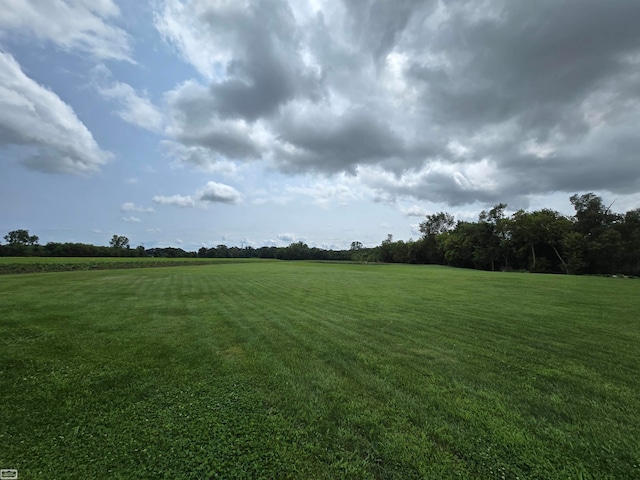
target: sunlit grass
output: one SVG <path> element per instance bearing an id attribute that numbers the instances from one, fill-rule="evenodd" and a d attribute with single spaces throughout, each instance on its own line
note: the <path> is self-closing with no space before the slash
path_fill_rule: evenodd
<path id="1" fill-rule="evenodd" d="M 630 478 L 640 475 L 640 395 L 637 379 L 640 344 L 640 284 L 637 280 L 495 273 L 406 265 L 352 265 L 270 262 L 167 268 L 0 276 L 0 468 L 18 468 L 21 478 Z"/>

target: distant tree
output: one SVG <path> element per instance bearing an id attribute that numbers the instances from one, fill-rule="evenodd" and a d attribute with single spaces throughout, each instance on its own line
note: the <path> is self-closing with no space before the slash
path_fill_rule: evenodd
<path id="1" fill-rule="evenodd" d="M 98 247 L 93 245 L 78 243 L 64 243 L 48 242 L 43 248 L 43 254 L 47 256 L 58 257 L 80 257 L 103 256 L 109 256 L 112 254 L 111 249 L 104 247 Z"/>
<path id="2" fill-rule="evenodd" d="M 20 229 L 9 232 L 4 238 L 8 244 L 0 249 L 0 255 L 5 256 L 33 256 L 42 255 L 38 243 L 38 237 L 29 235 L 28 230 Z"/>
<path id="3" fill-rule="evenodd" d="M 419 228 L 420 232 L 426 237 L 433 236 L 452 230 L 455 224 L 455 220 L 453 216 L 446 212 L 441 212 L 425 216 L 426 220 L 420 223 Z"/>
<path id="4" fill-rule="evenodd" d="M 357 241 L 354 241 L 351 243 L 350 250 L 354 251 L 356 250 L 360 250 L 363 248 L 363 244 L 361 242 Z"/>
<path id="5" fill-rule="evenodd" d="M 280 258 L 287 260 L 306 260 L 311 259 L 312 254 L 311 250 L 305 242 L 299 241 L 291 244 L 283 249 Z"/>
<path id="6" fill-rule="evenodd" d="M 197 258 L 197 252 L 188 252 L 182 249 L 173 247 L 165 247 L 163 248 L 151 248 L 146 250 L 146 253 L 148 256 L 162 258 Z"/>
<path id="7" fill-rule="evenodd" d="M 361 262 L 366 260 L 367 254 L 362 243 L 358 241 L 353 241 L 350 246 L 349 255 L 349 260 Z"/>
<path id="8" fill-rule="evenodd" d="M 408 244 L 401 240 L 399 240 L 393 244 L 392 255 L 392 261 L 395 263 L 409 263 L 409 249 Z"/>
<path id="9" fill-rule="evenodd" d="M 257 249 L 258 258 L 277 258 L 277 251 L 278 251 L 277 247 L 273 246 L 267 247 L 268 246 L 264 246 Z"/>
<path id="10" fill-rule="evenodd" d="M 117 249 L 130 248 L 129 241 L 129 239 L 125 236 L 117 235 L 113 235 L 109 243 L 112 248 Z"/>
<path id="11" fill-rule="evenodd" d="M 4 237 L 5 241 L 10 245 L 22 245 L 29 246 L 38 245 L 39 237 L 35 235 L 30 236 L 28 230 L 19 229 L 17 230 L 11 231 L 6 235 Z"/>
<path id="12" fill-rule="evenodd" d="M 379 252 L 380 252 L 380 256 L 379 260 L 383 262 L 393 262 L 393 252 L 394 248 L 393 243 L 393 234 L 388 234 L 386 239 L 382 241 Z"/>

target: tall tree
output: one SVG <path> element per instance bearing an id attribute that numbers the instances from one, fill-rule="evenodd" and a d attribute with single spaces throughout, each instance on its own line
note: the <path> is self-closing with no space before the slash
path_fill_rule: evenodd
<path id="1" fill-rule="evenodd" d="M 439 212 L 425 216 L 427 219 L 420 223 L 419 230 L 423 234 L 422 247 L 426 254 L 426 259 L 427 263 L 445 263 L 444 253 L 440 247 L 437 238 L 441 235 L 452 230 L 455 224 L 455 220 L 453 216 L 446 212 Z"/>
<path id="2" fill-rule="evenodd" d="M 393 262 L 393 252 L 394 248 L 393 241 L 393 234 L 388 234 L 386 239 L 382 241 L 380 248 L 380 256 L 379 260 L 383 262 Z"/>
<path id="3" fill-rule="evenodd" d="M 6 235 L 4 237 L 5 241 L 10 245 L 22 245 L 29 246 L 38 245 L 39 237 L 35 235 L 29 235 L 29 231 L 24 229 L 19 229 L 17 230 L 11 231 Z"/>
<path id="4" fill-rule="evenodd" d="M 455 224 L 455 220 L 453 216 L 446 212 L 438 212 L 438 213 L 427 215 L 426 220 L 420 223 L 419 228 L 420 232 L 426 237 L 433 236 L 452 230 Z"/>
<path id="5" fill-rule="evenodd" d="M 307 244 L 301 241 L 299 241 L 291 244 L 283 249 L 282 257 L 280 258 L 287 260 L 306 260 L 311 259 L 311 251 Z"/>
<path id="6" fill-rule="evenodd" d="M 603 202 L 602 198 L 592 193 L 587 193 L 582 195 L 575 194 L 570 197 L 570 201 L 574 207 L 576 223 L 575 230 L 584 235 L 595 236 L 599 234 L 608 226 L 617 220 L 618 216 L 610 212 L 611 204 L 607 207 Z"/>
<path id="7" fill-rule="evenodd" d="M 448 265 L 466 268 L 471 268 L 475 266 L 473 255 L 475 250 L 478 224 L 471 222 L 459 221 L 453 231 L 444 233 L 438 236 L 437 240 L 440 249 L 444 255 L 445 261 Z"/>
<path id="8" fill-rule="evenodd" d="M 505 263 L 505 268 L 508 267 L 509 241 L 510 237 L 508 228 L 509 224 L 506 220 L 504 212 L 508 205 L 501 203 L 496 205 L 488 212 L 484 210 L 479 214 L 479 243 L 476 249 L 475 256 L 480 263 L 484 262 L 491 265 L 491 270 L 495 271 L 495 262 L 502 256 Z"/>
<path id="9" fill-rule="evenodd" d="M 611 212 L 611 205 L 605 206 L 602 198 L 591 192 L 581 195 L 574 195 L 569 198 L 575 209 L 575 219 L 574 230 L 583 236 L 582 245 L 584 249 L 582 253 L 585 263 L 586 273 L 613 273 L 618 266 L 620 259 L 621 238 L 612 226 L 622 221 L 622 217 Z"/>
<path id="10" fill-rule="evenodd" d="M 353 241 L 350 246 L 350 250 L 355 251 L 360 250 L 363 248 L 363 244 L 361 242 L 357 241 Z"/>
<path id="11" fill-rule="evenodd" d="M 626 212 L 622 220 L 617 226 L 621 236 L 621 261 L 622 271 L 625 271 L 632 275 L 640 275 L 640 208 Z"/>
<path id="12" fill-rule="evenodd" d="M 129 241 L 129 239 L 125 236 L 117 235 L 113 235 L 109 243 L 112 248 L 117 249 L 130 248 Z"/>
<path id="13" fill-rule="evenodd" d="M 535 228 L 534 221 L 532 214 L 521 209 L 514 213 L 512 217 L 512 237 L 515 244 L 520 247 L 520 250 L 525 249 L 529 249 L 531 253 L 530 269 L 535 271 L 537 258 L 536 257 L 535 247 L 539 240 L 538 236 L 540 232 Z"/>
<path id="14" fill-rule="evenodd" d="M 555 256 L 562 266 L 562 271 L 568 274 L 569 268 L 562 253 L 563 249 L 569 250 L 576 245 L 575 239 L 565 239 L 572 230 L 572 222 L 555 210 L 543 209 L 538 211 L 528 212 L 520 210 L 512 215 L 511 227 L 512 239 L 515 245 L 519 246 L 521 255 L 529 259 L 528 266 L 531 271 L 552 271 L 557 263 L 551 257 Z M 542 250 L 542 255 L 538 255 L 538 250 Z M 544 255 L 545 251 L 549 257 Z M 530 252 L 530 257 L 526 252 Z"/>

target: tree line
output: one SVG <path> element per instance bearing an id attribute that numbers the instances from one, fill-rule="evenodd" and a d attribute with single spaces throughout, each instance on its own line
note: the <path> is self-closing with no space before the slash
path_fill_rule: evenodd
<path id="1" fill-rule="evenodd" d="M 327 250 L 309 246 L 303 242 L 296 242 L 284 247 L 267 246 L 256 248 L 249 246 L 240 248 L 235 246 L 229 247 L 223 244 L 210 248 L 202 247 L 196 252 L 173 247 L 146 248 L 142 246 L 131 248 L 129 240 L 126 236 L 114 235 L 109 242 L 109 246 L 98 246 L 90 244 L 65 242 L 50 242 L 45 245 L 40 245 L 38 236 L 30 234 L 28 230 L 21 229 L 9 232 L 5 237 L 6 245 L 0 244 L 0 256 L 76 257 L 145 257 L 168 258 L 264 258 L 288 260 L 319 260 L 342 261 L 353 259 L 349 250 Z"/>
<path id="2" fill-rule="evenodd" d="M 635 209 L 622 214 L 611 212 L 611 205 L 607 206 L 600 197 L 592 193 L 569 197 L 576 213 L 569 217 L 550 209 L 531 211 L 520 210 L 510 215 L 505 214 L 506 204 L 499 204 L 487 211 L 481 211 L 477 222 L 457 221 L 447 211 L 428 215 L 420 224 L 421 240 L 405 242 L 401 241 L 394 242 L 390 234 L 378 248 L 361 251 L 361 259 L 374 259 L 385 262 L 438 264 L 487 270 L 521 270 L 544 273 L 599 274 L 613 274 L 640 275 L 640 209 Z"/>
<path id="3" fill-rule="evenodd" d="M 349 250 L 335 250 L 310 247 L 305 242 L 295 242 L 285 247 L 266 246 L 258 248 L 220 245 L 212 248 L 201 247 L 196 253 L 173 247 L 145 249 L 143 245 L 131 249 L 127 236 L 113 235 L 107 247 L 87 244 L 50 242 L 43 246 L 38 244 L 39 238 L 25 230 L 14 230 L 5 236 L 6 245 L 0 245 L 0 256 L 102 257 L 107 256 L 183 258 L 189 257 L 210 258 L 267 258 L 287 260 L 308 260 L 435 264 L 487 270 L 510 270 L 548 273 L 640 275 L 640 208 L 621 214 L 612 212 L 599 196 L 589 193 L 569 197 L 576 213 L 569 217 L 550 209 L 531 211 L 520 210 L 510 215 L 505 214 L 507 205 L 502 203 L 480 213 L 477 222 L 456 221 L 453 215 L 443 212 L 426 215 L 419 227 L 422 237 L 416 240 L 394 242 L 391 234 L 376 247 L 366 248 L 358 241 L 353 241 Z"/>
<path id="4" fill-rule="evenodd" d="M 0 244 L 0 256 L 31 256 L 54 257 L 135 257 L 146 256 L 146 251 L 142 245 L 132 250 L 129 244 L 129 239 L 125 236 L 115 235 L 111 238 L 109 247 L 81 243 L 65 242 L 50 242 L 45 245 L 40 245 L 38 235 L 30 235 L 29 230 L 19 229 L 10 232 L 4 236 L 5 245 Z"/>

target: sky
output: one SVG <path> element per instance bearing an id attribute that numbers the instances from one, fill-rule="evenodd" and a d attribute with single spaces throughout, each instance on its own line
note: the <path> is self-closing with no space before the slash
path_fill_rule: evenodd
<path id="1" fill-rule="evenodd" d="M 299 241 L 321 248 L 347 248 L 354 241 L 376 246 L 391 233 L 397 241 L 420 238 L 418 226 L 426 214 L 448 211 L 461 220 L 476 220 L 480 211 L 505 202 L 509 210 L 551 208 L 571 215 L 570 195 L 594 191 L 620 213 L 640 206 L 640 2 L 636 0 L 454 0 L 442 1 L 332 0 L 0 0 L 0 235 L 22 227 L 45 242 L 78 242 L 107 245 L 112 235 L 127 235 L 132 246 L 177 247 L 192 251 L 204 246 L 282 246 Z"/>

